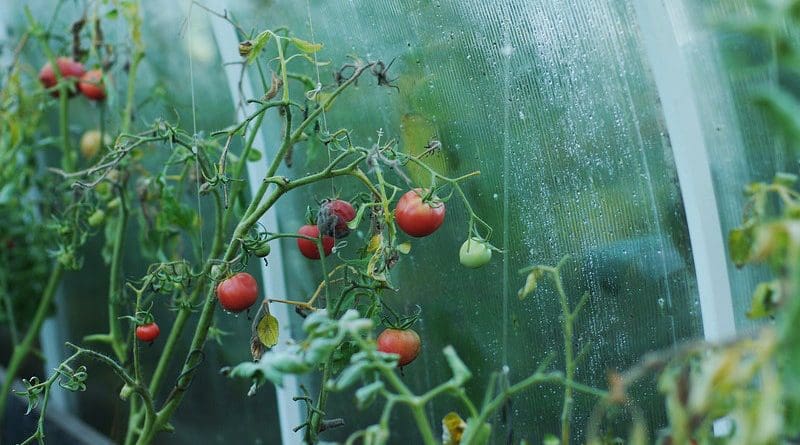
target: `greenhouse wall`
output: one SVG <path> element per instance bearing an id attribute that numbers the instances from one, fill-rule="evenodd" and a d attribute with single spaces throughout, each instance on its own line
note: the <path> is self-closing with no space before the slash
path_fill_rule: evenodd
<path id="1" fill-rule="evenodd" d="M 190 132 L 203 135 L 234 124 L 259 106 L 240 102 L 239 91 L 252 98 L 266 90 L 253 71 L 240 78 L 238 44 L 248 32 L 285 27 L 310 42 L 325 42 L 314 56 L 318 66 L 303 73 L 315 82 L 330 83 L 335 68 L 358 57 L 385 63 L 390 88 L 367 76 L 336 100 L 336 112 L 322 113 L 321 127 L 330 132 L 346 127 L 353 142 L 365 148 L 395 139 L 404 152 L 420 156 L 434 140 L 442 146 L 427 160 L 439 173 L 452 178 L 477 170 L 481 174 L 461 184 L 472 209 L 455 197 L 447 201 L 447 224 L 411 248 L 392 272 L 393 289 L 383 296 L 386 305 L 400 313 L 422 312 L 415 328 L 425 343 L 418 359 L 402 369 L 401 379 L 414 391 L 434 387 L 452 376 L 441 350 L 451 344 L 473 372 L 465 393 L 480 401 L 493 372 L 500 371 L 511 382 L 520 381 L 551 359 L 556 370 L 564 366 L 561 307 L 554 283 L 543 280 L 535 294 L 519 299 L 529 265 L 555 265 L 566 256 L 563 281 L 572 306 L 588 291 L 588 303 L 576 320 L 575 342 L 586 348 L 574 379 L 592 387 L 607 387 L 609 373 L 635 366 L 646 352 L 674 348 L 696 338 L 722 339 L 762 326 L 746 316 L 754 286 L 770 276 L 766 266 L 737 269 L 730 257 L 725 237 L 740 224 L 746 205 L 743 187 L 797 166 L 791 147 L 773 132 L 762 109 L 753 103 L 751 95 L 778 75 L 771 52 L 723 25 L 729 17 L 754 15 L 750 1 L 551 0 L 445 1 L 427 0 L 265 1 L 142 3 L 147 56 L 141 67 L 134 123 L 179 119 Z M 216 314 L 215 326 L 226 334 L 219 343 L 208 340 L 199 373 L 173 422 L 175 434 L 157 436 L 156 443 L 301 443 L 304 433 L 291 430 L 305 415 L 305 406 L 291 397 L 321 390 L 318 372 L 286 380 L 281 388 L 265 385 L 248 398 L 249 381 L 221 378 L 219 370 L 248 360 L 252 315 Z M 63 344 L 106 329 L 108 320 L 90 309 L 105 304 L 108 277 L 93 272 L 107 268 L 101 255 L 87 255 L 83 270 L 67 276 L 41 338 L 46 372 L 71 352 Z M 545 383 L 515 397 L 493 423 L 490 443 L 540 443 L 546 435 L 559 433 L 564 390 Z M 295 239 L 285 238 L 264 261 L 249 261 L 246 270 L 257 276 L 271 298 L 302 300 L 316 291 L 324 272 L 297 252 Z M 119 442 L 127 425 L 127 406 L 110 397 L 122 388 L 113 372 L 98 367 L 84 392 L 52 400 Z M 356 196 L 361 185 L 354 179 L 336 180 L 289 192 L 260 222 L 271 232 L 293 232 L 306 221 L 308 210 L 326 198 Z M 355 411 L 353 390 L 331 394 L 325 416 L 344 419 L 347 427 L 323 432 L 322 440 L 344 442 L 352 432 L 378 422 L 380 410 Z M 476 273 L 459 265 L 459 247 L 470 235 L 470 210 L 493 228 L 489 240 L 497 248 L 490 263 Z M 0 24 L 7 28 L 2 55 L 26 27 L 25 7 L 41 22 L 50 20 L 52 1 L 0 2 Z M 253 193 L 281 144 L 282 125 L 277 115 L 269 115 L 254 144 L 265 156 L 248 166 Z M 669 424 L 655 379 L 644 379 L 631 389 L 652 433 Z M 296 145 L 290 166 L 283 164 L 277 174 L 289 177 L 326 167 L 331 158 L 309 142 Z M 584 442 L 597 397 L 576 393 L 573 443 Z M 281 324 L 279 350 L 304 335 L 302 320 L 292 309 L 272 307 Z M 399 409 L 393 416 L 391 443 L 419 443 L 412 415 Z M 426 405 L 425 414 L 439 432 L 443 416 L 459 409 L 454 399 L 438 398 Z M 97 124 L 97 114 L 88 102 L 71 108 L 72 132 Z M 82 2 L 61 2 L 54 30 L 63 31 L 85 8 Z M 353 257 L 372 235 L 363 224 L 336 253 Z M 143 276 L 147 265 L 135 247 L 125 254 L 124 277 Z M 396 182 L 428 183 L 426 170 L 399 165 Z M 143 363 L 153 368 L 164 343 L 142 348 Z M 38 67 L 46 57 L 37 50 L 23 55 L 27 64 Z M 125 40 L 125 28 L 106 27 L 106 40 Z M 140 221 L 128 227 L 130 246 L 136 246 Z M 87 250 L 100 253 L 104 244 L 99 236 L 89 240 Z M 155 305 L 156 318 L 169 318 L 173 308 Z M 200 218 L 213 218 L 207 201 L 196 209 Z M 209 249 L 210 232 L 199 235 L 199 249 Z M 119 108 L 122 95 L 111 95 L 106 109 Z M 164 153 L 148 162 L 157 167 L 168 158 Z M 177 362 L 168 371 L 173 380 L 181 371 Z M 180 348 L 189 348 L 189 333 L 179 339 Z M 220 14 L 241 25 L 238 33 Z M 230 149 L 242 150 L 238 139 Z"/>

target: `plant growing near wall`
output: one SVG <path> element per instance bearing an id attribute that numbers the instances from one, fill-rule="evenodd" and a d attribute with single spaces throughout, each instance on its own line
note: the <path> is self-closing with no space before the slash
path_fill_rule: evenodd
<path id="1" fill-rule="evenodd" d="M 124 386 L 120 396 L 131 404 L 126 443 L 150 444 L 159 432 L 172 429 L 169 422 L 182 401 L 203 358 L 203 348 L 213 328 L 218 302 L 229 311 L 246 311 L 261 294 L 254 279 L 242 271 L 249 259 L 268 256 L 270 241 L 294 237 L 301 245 L 314 247 L 320 267 L 325 278 L 308 301 L 272 299 L 272 303 L 291 304 L 304 314 L 323 310 L 333 324 L 354 311 L 370 318 L 382 313 L 382 292 L 393 288 L 390 270 L 412 247 L 397 231 L 394 207 L 399 197 L 410 189 L 421 209 L 430 208 L 438 215 L 437 227 L 443 223 L 445 201 L 454 196 L 463 200 L 468 214 L 467 238 L 488 239 L 492 229 L 474 213 L 460 184 L 477 175 L 478 171 L 451 178 L 436 172 L 420 157 L 405 153 L 395 140 L 384 139 L 380 131 L 376 143 L 361 147 L 347 128 L 329 131 L 318 122 L 324 111 L 334 116 L 336 99 L 364 76 L 374 76 L 380 86 L 392 86 L 387 77 L 388 64 L 354 58 L 336 71 L 333 84 L 312 83 L 295 69 L 320 66 L 313 56 L 323 45 L 298 38 L 285 29 L 263 31 L 240 45 L 244 69 L 256 70 L 265 88 L 261 97 L 246 99 L 257 107 L 240 122 L 205 136 L 190 133 L 163 119 L 138 129 L 134 122 L 137 69 L 144 56 L 141 32 L 142 21 L 137 1 L 113 2 L 116 19 L 127 21 L 133 49 L 126 67 L 128 78 L 124 104 L 112 143 L 81 166 L 69 130 L 69 104 L 79 90 L 89 99 L 103 103 L 107 93 L 103 73 L 109 70 L 111 46 L 102 40 L 103 15 L 96 9 L 92 16 L 79 19 L 72 28 L 74 64 L 98 62 L 103 68 L 65 76 L 56 60 L 60 52 L 52 47 L 54 34 L 28 14 L 30 29 L 19 51 L 30 41 L 38 42 L 51 64 L 34 96 L 46 111 L 51 103 L 50 93 L 57 92 L 60 137 L 56 144 L 63 163 L 46 171 L 30 170 L 50 185 L 52 208 L 44 208 L 40 217 L 56 240 L 50 277 L 30 327 L 16 348 L 9 369 L 11 378 L 29 353 L 65 271 L 81 269 L 84 241 L 101 230 L 107 239 L 103 254 L 109 267 L 108 332 L 87 336 L 81 345 L 68 344 L 75 351 L 46 380 L 26 379 L 25 397 L 44 414 L 54 384 L 68 390 L 81 391 L 88 380 L 86 359 L 106 365 L 119 376 Z M 334 200 L 324 203 L 311 230 L 295 233 L 266 232 L 257 221 L 288 192 L 323 181 L 344 181 L 361 189 L 352 201 Z M 245 195 L 245 163 L 261 155 L 253 148 L 256 133 L 267 113 L 275 113 L 282 121 L 280 145 L 263 178 L 249 178 L 261 185 L 252 198 Z M 278 174 L 279 167 L 300 146 L 310 147 L 312 141 L 328 152 L 330 161 L 323 168 L 287 176 Z M 126 281 L 122 271 L 122 252 L 134 244 L 125 238 L 133 220 L 140 224 L 142 255 L 152 261 L 144 276 Z M 270 301 L 264 300 L 257 308 L 250 348 L 256 358 L 275 344 L 276 320 L 269 313 Z M 346 258 L 340 251 L 348 231 L 366 227 L 367 237 L 356 258 Z M 164 349 L 154 370 L 145 370 L 140 357 L 141 342 L 164 341 Z M 11 157 L 37 134 L 38 123 L 17 114 L 12 121 L 29 124 L 27 141 L 4 144 L 2 154 Z M 308 439 L 314 442 L 324 420 L 320 414 L 329 388 L 323 388 L 308 424 Z M 158 399 L 172 362 L 184 363 L 167 397 Z M 214 213 L 210 222 L 202 221 L 188 198 L 208 201 Z M 320 363 L 325 381 L 339 375 L 340 367 L 329 354 Z M 402 172 L 408 165 L 428 173 L 428 181 L 416 185 Z M 153 319 L 152 306 L 165 303 L 174 308 L 174 319 Z M 180 351 L 176 341 L 184 331 L 193 331 L 190 349 Z M 204 227 L 214 230 L 208 251 L 201 250 Z M 44 441 L 43 421 L 27 442 Z M 157 155 L 167 159 L 154 169 L 146 160 Z M 406 212 L 403 220 L 413 225 L 421 216 Z M 92 44 L 88 53 L 80 45 L 89 33 Z M 264 59 L 273 71 L 270 80 L 265 77 Z M 90 350 L 92 343 L 108 351 Z M 106 129 L 99 130 L 101 145 Z M 196 321 L 189 316 L 199 310 Z M 10 390 L 10 377 L 3 394 Z M 183 245 L 186 238 L 195 246 Z"/>

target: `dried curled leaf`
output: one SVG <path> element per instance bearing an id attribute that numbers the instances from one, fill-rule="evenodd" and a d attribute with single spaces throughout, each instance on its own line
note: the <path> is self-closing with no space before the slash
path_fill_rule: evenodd
<path id="1" fill-rule="evenodd" d="M 443 433 L 442 438 L 442 443 L 445 445 L 456 445 L 460 444 L 463 433 L 467 426 L 466 422 L 455 412 L 449 412 L 442 420 Z"/>

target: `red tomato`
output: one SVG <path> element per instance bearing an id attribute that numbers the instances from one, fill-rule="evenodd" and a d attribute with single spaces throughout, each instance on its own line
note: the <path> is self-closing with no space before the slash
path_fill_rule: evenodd
<path id="1" fill-rule="evenodd" d="M 401 329 L 388 328 L 382 332 L 377 339 L 378 350 L 385 353 L 391 353 L 400 355 L 398 366 L 402 367 L 412 362 L 418 355 L 420 351 L 421 343 L 419 335 L 412 329 L 401 330 Z"/>
<path id="2" fill-rule="evenodd" d="M 427 190 L 418 188 L 407 192 L 400 198 L 395 209 L 395 217 L 398 225 L 406 234 L 416 237 L 423 237 L 431 234 L 437 230 L 443 223 L 445 216 L 445 204 L 435 196 L 431 198 L 429 202 L 423 202 L 422 199 L 428 192 Z"/>
<path id="3" fill-rule="evenodd" d="M 158 325 L 154 322 L 138 326 L 137 325 L 135 332 L 136 336 L 140 341 L 145 342 L 153 342 L 158 337 L 160 333 L 160 329 Z"/>
<path id="4" fill-rule="evenodd" d="M 56 60 L 59 71 L 64 78 L 79 78 L 84 75 L 85 70 L 82 64 L 70 58 L 64 57 L 60 57 Z M 48 62 L 40 69 L 39 78 L 40 82 L 47 88 L 53 88 L 57 83 L 57 79 L 54 71 L 50 63 Z M 59 91 L 53 91 L 52 94 L 54 97 L 58 97 Z"/>
<path id="5" fill-rule="evenodd" d="M 326 200 L 320 207 L 317 225 L 323 234 L 337 238 L 343 238 L 350 234 L 350 228 L 346 225 L 356 217 L 356 211 L 349 202 L 338 199 L 334 200 Z"/>
<path id="6" fill-rule="evenodd" d="M 220 282 L 216 289 L 216 293 L 221 306 L 226 310 L 232 312 L 240 312 L 245 310 L 252 306 L 256 301 L 258 296 L 258 286 L 254 277 L 248 273 L 240 272 Z"/>
<path id="7" fill-rule="evenodd" d="M 87 71 L 81 78 L 78 84 L 78 88 L 82 94 L 91 100 L 98 101 L 104 100 L 106 96 L 106 92 L 102 77 L 103 77 L 103 72 L 98 69 Z"/>
<path id="8" fill-rule="evenodd" d="M 306 258 L 313 259 L 320 259 L 319 251 L 315 242 L 302 238 L 297 238 L 297 245 L 300 251 Z M 298 234 L 314 238 L 318 238 L 320 234 L 319 228 L 314 225 L 304 225 L 298 230 Z M 335 242 L 334 238 L 327 236 L 323 236 L 322 241 L 323 249 L 326 257 L 331 253 Z"/>

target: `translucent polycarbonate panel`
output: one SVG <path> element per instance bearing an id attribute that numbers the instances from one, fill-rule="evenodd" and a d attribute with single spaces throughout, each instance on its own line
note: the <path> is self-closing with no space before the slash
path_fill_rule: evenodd
<path id="1" fill-rule="evenodd" d="M 393 274 L 399 292 L 386 295 L 387 303 L 408 313 L 421 305 L 423 318 L 417 328 L 424 344 L 420 359 L 405 368 L 403 379 L 418 393 L 451 377 L 440 351 L 452 344 L 475 374 L 467 388 L 469 395 L 479 402 L 490 373 L 508 366 L 510 381 L 515 382 L 532 373 L 545 358 L 554 354 L 556 367 L 563 366 L 559 303 L 550 283 L 542 283 L 536 294 L 521 302 L 516 296 L 525 279 L 516 271 L 531 264 L 555 264 L 563 255 L 571 255 L 564 277 L 573 305 L 585 290 L 592 296 L 577 326 L 577 340 L 592 345 L 578 370 L 579 381 L 604 387 L 607 370 L 630 367 L 645 351 L 668 347 L 683 339 L 702 335 L 692 259 L 677 177 L 655 87 L 640 40 L 633 7 L 627 1 L 609 0 L 576 3 L 558 0 L 516 1 L 311 1 L 276 1 L 229 6 L 245 30 L 288 25 L 299 36 L 326 44 L 317 57 L 333 65 L 319 69 L 323 84 L 331 84 L 331 72 L 354 54 L 368 60 L 395 61 L 390 72 L 399 90 L 377 87 L 373 78 L 366 78 L 340 98 L 325 119 L 329 128 L 352 128 L 354 143 L 369 147 L 383 128 L 384 138 L 397 138 L 403 150 L 418 154 L 432 137 L 441 141 L 444 149 L 428 159 L 446 175 L 455 176 L 479 169 L 481 175 L 463 186 L 476 211 L 495 228 L 492 242 L 505 251 L 484 268 L 472 271 L 458 263 L 458 248 L 467 236 L 466 210 L 456 197 L 448 202 L 446 225 L 429 238 L 412 240 L 412 255 L 403 258 Z M 507 434 L 539 442 L 546 433 L 558 433 L 562 388 L 543 386 L 515 397 L 505 420 L 495 417 L 494 442 L 503 442 Z M 350 198 L 355 192 L 354 184 L 343 182 L 290 192 L 291 201 L 279 203 L 279 221 L 285 231 L 295 230 L 304 223 L 305 208 L 334 193 Z M 313 292 L 320 276 L 319 264 L 302 258 L 291 241 L 287 241 L 285 261 L 290 298 L 305 298 Z M 323 435 L 331 441 L 377 421 L 376 409 L 359 414 L 352 408 L 353 394 L 336 394 L 329 400 L 327 417 L 344 417 L 348 427 Z M 655 387 L 648 381 L 634 392 L 654 429 L 663 423 L 662 406 L 654 401 Z M 414 443 L 418 439 L 409 416 L 400 408 L 392 423 L 393 443 Z M 594 399 L 579 394 L 574 418 L 578 438 L 582 437 Z M 444 414 L 462 407 L 445 396 L 428 406 L 431 423 L 438 427 Z M 283 175 L 299 175 L 308 161 L 301 144 L 294 151 L 294 168 L 283 167 Z M 235 47 L 223 59 L 236 61 Z M 320 168 L 325 160 L 315 159 L 309 165 Z M 354 237 L 367 237 L 365 226 Z M 411 174 L 424 184 L 428 178 Z"/>
<path id="2" fill-rule="evenodd" d="M 715 1 L 678 0 L 663 3 L 669 12 L 669 18 L 686 64 L 694 89 L 691 93 L 698 107 L 711 165 L 722 228 L 725 234 L 742 222 L 745 200 L 743 192 L 745 185 L 755 181 L 770 181 L 777 172 L 796 171 L 796 163 L 788 147 L 773 133 L 760 108 L 754 103 L 753 94 L 779 79 L 774 55 L 770 49 L 747 37 L 731 26 L 733 22 L 754 16 L 753 0 Z M 738 328 L 745 328 L 754 325 L 746 316 L 752 293 L 757 283 L 767 278 L 766 270 L 751 266 L 738 270 L 728 258 L 727 263 Z"/>
<path id="3" fill-rule="evenodd" d="M 172 2 L 168 8 L 153 2 L 142 2 L 144 18 L 143 36 L 147 53 L 139 68 L 133 129 L 138 132 L 160 119 L 179 123 L 182 129 L 191 132 L 195 128 L 206 135 L 221 128 L 235 117 L 234 106 L 206 14 L 195 9 L 187 25 L 190 2 Z M 218 311 L 215 326 L 225 333 L 224 346 L 210 339 L 205 349 L 203 363 L 172 422 L 176 432 L 157 436 L 156 444 L 206 444 L 229 443 L 268 444 L 281 442 L 273 389 L 267 387 L 255 397 L 246 397 L 250 382 L 229 379 L 218 372 L 223 367 L 250 360 L 250 321 L 245 314 L 237 317 Z M 57 303 L 65 338 L 48 339 L 61 347 L 65 341 L 79 343 L 86 334 L 108 332 L 107 311 L 108 269 L 101 259 L 103 236 L 101 231 L 86 244 L 84 269 L 66 274 L 63 291 Z M 110 436 L 116 443 L 123 443 L 129 405 L 118 398 L 121 382 L 111 371 L 96 361 L 87 361 L 88 373 L 87 390 L 70 399 L 70 408 L 99 431 Z M 104 126 L 110 132 L 117 131 L 120 119 L 118 113 L 122 110 L 128 77 L 123 67 L 128 61 L 130 42 L 123 21 L 110 15 L 103 18 L 103 31 L 107 41 L 120 44 L 112 74 Z M 160 294 L 154 303 L 153 312 L 162 329 L 161 336 L 152 346 L 141 345 L 142 370 L 146 377 L 152 375 L 175 315 L 171 298 Z M 22 7 L 28 6 L 36 20 L 47 23 L 53 15 L 53 0 L 37 0 L 25 2 L 12 2 L 10 16 L 1 18 L 11 24 L 10 39 L 19 39 L 27 24 Z M 75 142 L 86 129 L 97 127 L 100 117 L 99 108 L 85 100 L 70 100 L 70 129 Z M 158 407 L 175 383 L 191 341 L 196 315 L 190 319 L 175 348 L 173 364 L 155 401 Z M 134 280 L 146 273 L 147 263 L 138 254 L 139 250 L 138 221 L 131 224 L 127 241 L 129 247 L 122 270 L 124 278 Z M 52 27 L 53 33 L 66 36 L 72 22 L 84 13 L 84 2 L 61 2 L 58 18 Z M 23 63 L 30 65 L 30 72 L 35 74 L 44 57 L 36 41 L 30 39 L 23 54 Z M 153 165 L 163 165 L 167 149 L 163 146 L 150 147 Z M 213 220 L 213 211 L 203 196 L 200 218 Z M 65 38 L 53 47 L 60 53 L 69 53 L 71 40 Z M 187 205 L 197 212 L 197 195 L 187 194 Z M 212 235 L 206 232 L 201 249 L 207 253 Z M 52 112 L 52 131 L 57 134 L 57 114 Z M 111 353 L 104 345 L 91 344 L 100 351 Z M 132 315 L 130 303 L 121 315 Z"/>

